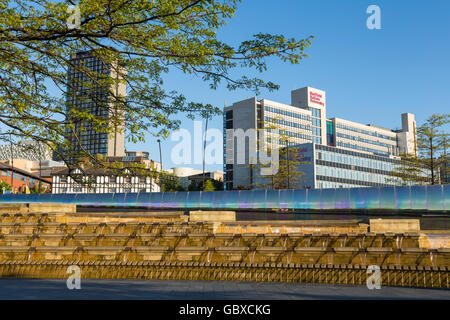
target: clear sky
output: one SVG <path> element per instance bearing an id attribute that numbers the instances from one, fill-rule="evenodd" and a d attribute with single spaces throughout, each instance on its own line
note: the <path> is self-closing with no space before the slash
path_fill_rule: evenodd
<path id="1" fill-rule="evenodd" d="M 277 92 L 262 91 L 258 97 L 290 104 L 290 90 L 307 86 L 327 91 L 327 116 L 342 118 L 363 123 L 370 123 L 393 129 L 401 127 L 401 112 L 415 113 L 418 126 L 433 113 L 450 113 L 450 0 L 415 1 L 399 0 L 348 0 L 344 1 L 328 0 L 305 1 L 301 0 L 244 0 L 227 26 L 220 30 L 219 38 L 235 45 L 259 32 L 283 35 L 300 39 L 312 35 L 316 36 L 307 52 L 311 56 L 297 65 L 284 64 L 270 60 L 268 71 L 260 75 L 263 79 L 273 81 L 281 86 Z M 179 73 L 174 73 L 166 77 L 166 86 L 183 92 L 188 98 L 223 107 L 225 100 L 228 105 L 255 95 L 251 92 L 243 90 L 229 92 L 223 88 L 212 90 L 199 79 L 189 77 Z M 369 15 L 365 11 L 370 4 L 378 5 L 381 10 L 381 30 L 369 30 L 365 24 Z M 159 153 L 156 140 L 150 137 L 146 143 L 137 145 L 128 145 L 128 149 L 142 149 L 150 151 L 152 159 L 159 160 Z M 173 166 L 170 157 L 170 149 L 176 143 L 169 140 L 163 141 L 163 162 L 165 170 Z M 217 117 L 208 123 L 210 128 L 222 129 L 222 117 Z M 192 132 L 193 122 L 181 117 L 182 127 Z M 222 169 L 222 165 L 209 165 L 206 170 Z M 199 170 L 202 165 L 191 165 Z"/>

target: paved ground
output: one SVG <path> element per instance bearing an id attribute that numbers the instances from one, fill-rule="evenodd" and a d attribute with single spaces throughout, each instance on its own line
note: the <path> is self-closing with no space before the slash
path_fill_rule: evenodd
<path id="1" fill-rule="evenodd" d="M 89 279 L 81 280 L 81 290 L 68 290 L 64 279 L 0 279 L 0 299 L 121 299 L 196 300 L 219 300 L 226 299 L 241 300 L 245 299 L 258 300 L 266 300 L 281 299 L 285 300 L 300 299 L 446 299 L 450 299 L 450 290 L 436 289 L 424 289 L 389 287 L 383 287 L 379 290 L 370 290 L 363 286 L 341 286 L 313 284 L 273 283 L 238 282 L 208 281 L 177 281 L 155 280 L 95 280 Z"/>

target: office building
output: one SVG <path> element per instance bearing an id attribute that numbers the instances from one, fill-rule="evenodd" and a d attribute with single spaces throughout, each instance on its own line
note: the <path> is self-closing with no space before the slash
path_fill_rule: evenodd
<path id="1" fill-rule="evenodd" d="M 149 152 L 143 151 L 125 151 L 125 156 L 121 157 L 106 157 L 106 162 L 112 163 L 116 162 L 120 162 L 125 166 L 136 165 L 136 164 L 144 168 L 148 169 L 152 169 L 153 171 L 160 172 L 161 170 L 161 163 L 153 160 L 149 156 Z"/>
<path id="2" fill-rule="evenodd" d="M 283 179 L 290 179 L 289 188 L 323 189 L 330 188 L 378 187 L 384 187 L 401 184 L 401 181 L 391 176 L 390 173 L 395 167 L 401 165 L 398 157 L 393 156 L 387 157 L 365 152 L 356 151 L 348 148 L 343 148 L 311 143 L 306 143 L 290 147 L 290 159 L 293 157 L 298 164 L 290 164 L 291 172 L 297 172 L 301 174 L 298 178 L 289 177 L 285 175 Z M 256 176 L 260 184 L 264 184 L 264 177 Z M 298 157 L 293 156 L 297 153 Z"/>
<path id="3" fill-rule="evenodd" d="M 180 184 L 186 191 L 191 183 L 199 183 L 203 181 L 203 170 L 194 169 L 189 167 L 174 167 L 166 171 L 171 174 L 172 174 L 179 179 Z M 223 173 L 220 171 L 207 171 L 204 176 L 205 180 L 210 179 L 223 182 Z"/>
<path id="4" fill-rule="evenodd" d="M 30 140 L 22 140 L 17 143 L 12 144 L 0 145 L 0 160 L 22 159 L 26 160 L 35 161 L 39 161 L 52 160 L 52 154 L 49 148 L 45 144 L 38 142 Z"/>
<path id="5" fill-rule="evenodd" d="M 289 137 L 289 145 L 296 145 L 311 143 L 318 146 L 333 147 L 351 152 L 396 160 L 401 153 L 417 153 L 416 138 L 415 132 L 416 126 L 413 114 L 405 113 L 401 115 L 402 129 L 398 130 L 387 129 L 373 124 L 363 124 L 339 118 L 327 118 L 326 92 L 309 87 L 291 91 L 291 104 L 289 105 L 263 99 L 252 98 L 235 103 L 231 106 L 224 108 L 224 117 L 223 121 L 224 133 L 224 162 L 225 184 L 226 189 L 249 188 L 255 185 L 258 178 L 258 172 L 250 165 L 251 159 L 250 144 L 259 152 L 257 145 L 257 137 L 263 128 L 277 128 L 282 135 Z M 275 148 L 286 147 L 285 143 L 276 143 L 267 137 L 266 142 L 269 148 Z M 245 164 L 240 163 L 237 159 L 241 153 L 245 153 Z M 316 187 L 315 183 L 310 187 Z"/>
<path id="6" fill-rule="evenodd" d="M 79 153 L 82 149 L 93 155 L 99 154 L 103 156 L 116 157 L 120 157 L 125 156 L 125 126 L 124 122 L 125 116 L 122 111 L 117 108 L 114 97 L 126 97 L 126 82 L 122 79 L 124 71 L 119 66 L 106 63 L 91 51 L 87 52 L 79 52 L 73 55 L 70 60 L 73 65 L 68 71 L 68 75 L 67 112 L 74 121 L 74 131 L 67 127 L 66 132 L 67 137 L 74 149 L 67 157 L 70 163 L 76 162 Z M 117 119 L 123 118 L 122 122 L 113 124 L 109 123 L 113 128 L 113 132 L 100 132 L 94 128 L 93 123 L 84 119 L 76 121 L 76 113 L 71 111 L 72 108 L 76 110 L 84 111 L 88 112 L 98 119 L 104 118 L 107 122 L 114 114 Z M 103 82 L 106 75 L 117 81 L 116 83 L 112 84 L 112 88 L 106 87 Z M 96 81 L 86 76 L 85 68 L 97 76 Z M 69 151 L 63 151 L 66 155 Z"/>

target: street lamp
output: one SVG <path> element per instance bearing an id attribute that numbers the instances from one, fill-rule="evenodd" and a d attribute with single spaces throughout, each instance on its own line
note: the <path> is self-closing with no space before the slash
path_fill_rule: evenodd
<path id="1" fill-rule="evenodd" d="M 161 141 L 159 138 L 157 141 L 159 145 L 160 160 L 161 168 L 161 173 L 162 171 L 162 160 L 161 145 Z"/>
<path id="2" fill-rule="evenodd" d="M 13 181 L 14 171 L 14 161 L 13 152 L 12 139 L 11 132 L 9 133 L 10 139 L 10 144 L 11 162 L 11 193 L 14 193 Z"/>
<path id="3" fill-rule="evenodd" d="M 209 117 L 206 118 L 206 123 L 204 139 L 203 150 L 203 162 L 202 179 L 202 189 L 204 192 L 205 188 L 205 156 L 206 142 L 206 138 L 208 127 L 208 121 Z"/>
<path id="4" fill-rule="evenodd" d="M 162 167 L 163 169 L 162 158 L 161 145 L 161 141 L 159 138 L 157 141 L 159 145 L 160 161 L 161 168 L 160 173 L 161 171 L 159 179 L 160 189 L 160 193 L 162 190 Z"/>

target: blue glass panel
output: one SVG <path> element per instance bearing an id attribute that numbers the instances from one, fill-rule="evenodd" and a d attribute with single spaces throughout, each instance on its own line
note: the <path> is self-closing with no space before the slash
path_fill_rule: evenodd
<path id="1" fill-rule="evenodd" d="M 151 194 L 153 193 L 139 193 L 136 200 L 139 204 L 141 206 L 146 207 L 150 207 L 151 205 Z"/>
<path id="2" fill-rule="evenodd" d="M 200 199 L 200 192 L 196 191 L 190 191 L 189 193 L 188 191 L 188 196 L 186 206 L 188 208 L 197 208 L 199 207 Z"/>
<path id="3" fill-rule="evenodd" d="M 275 208 L 275 209 L 279 208 L 279 198 L 280 190 L 267 190 L 266 197 L 266 204 L 267 208 Z"/>
<path id="4" fill-rule="evenodd" d="M 308 190 L 307 204 L 307 208 L 310 209 L 320 209 L 321 205 L 320 203 L 321 197 L 321 189 L 312 189 Z"/>
<path id="5" fill-rule="evenodd" d="M 125 203 L 125 199 L 126 195 L 125 193 L 115 193 L 113 199 L 113 205 L 117 206 L 121 206 Z"/>
<path id="6" fill-rule="evenodd" d="M 368 206 L 367 201 L 366 194 L 365 196 L 364 189 L 366 188 L 353 188 L 351 189 L 350 190 L 350 207 L 353 209 L 367 209 Z"/>
<path id="7" fill-rule="evenodd" d="M 3 202 L 8 203 L 12 203 L 16 202 L 16 201 L 13 194 L 7 194 L 3 195 L 4 199 L 3 197 Z"/>
<path id="8" fill-rule="evenodd" d="M 279 207 L 280 209 L 284 209 L 291 208 L 293 203 L 293 189 L 288 189 L 286 190 L 280 190 L 279 201 Z"/>
<path id="9" fill-rule="evenodd" d="M 108 193 L 103 193 L 99 194 L 96 194 L 95 197 L 95 205 L 102 206 L 100 205 L 110 206 L 112 201 L 112 194 Z"/>
<path id="10" fill-rule="evenodd" d="M 138 206 L 137 199 L 138 193 L 126 193 L 125 196 L 126 194 L 124 201 L 125 201 L 123 205 L 126 206 Z"/>
<path id="11" fill-rule="evenodd" d="M 62 197 L 58 194 L 39 194 L 39 202 L 52 203 L 63 203 L 62 201 Z M 74 199 L 74 197 L 69 197 L 71 198 L 65 199 L 68 200 L 64 203 L 73 203 Z"/>
<path id="12" fill-rule="evenodd" d="M 54 194 L 56 195 L 52 195 L 52 200 L 54 199 L 59 203 L 67 203 L 78 204 L 78 200 L 77 199 L 78 195 L 76 194 L 70 197 L 64 197 L 67 195 L 61 194 Z"/>
<path id="13" fill-rule="evenodd" d="M 396 208 L 396 204 L 395 189 L 394 187 L 382 187 L 384 188 L 380 188 L 380 208 L 383 209 L 394 209 Z"/>
<path id="14" fill-rule="evenodd" d="M 306 200 L 308 190 L 302 189 L 297 189 L 293 190 L 293 208 L 296 209 L 306 209 L 307 207 L 307 198 Z"/>
<path id="15" fill-rule="evenodd" d="M 350 195 L 350 190 L 346 188 L 338 188 L 340 189 L 336 189 L 335 198 L 335 202 L 334 207 L 337 209 L 350 209 L 350 198 L 349 193 Z"/>
<path id="16" fill-rule="evenodd" d="M 26 194 L 12 194 L 11 197 L 13 198 L 15 203 L 26 203 L 28 202 L 27 198 L 28 200 L 28 195 Z"/>
<path id="17" fill-rule="evenodd" d="M 225 200 L 224 204 L 224 208 L 237 208 L 238 204 L 239 195 L 239 191 L 235 190 L 230 190 L 232 191 L 223 191 L 226 193 L 224 198 Z"/>
<path id="18" fill-rule="evenodd" d="M 266 207 L 266 190 L 253 190 L 251 194 L 251 201 L 253 202 L 251 208 L 256 209 L 265 209 Z"/>
<path id="19" fill-rule="evenodd" d="M 163 202 L 162 203 L 163 193 L 161 192 L 154 192 L 156 193 L 151 193 L 150 202 L 150 207 L 153 208 L 162 208 Z"/>
<path id="20" fill-rule="evenodd" d="M 427 206 L 428 210 L 444 210 L 443 193 L 443 189 L 441 185 L 431 185 L 426 187 L 427 189 Z"/>
<path id="21" fill-rule="evenodd" d="M 243 192 L 239 192 L 239 199 L 238 197 L 239 208 L 244 209 L 252 208 L 253 207 L 252 200 L 252 191 L 245 191 Z"/>
<path id="22" fill-rule="evenodd" d="M 350 203 L 352 208 L 357 209 L 380 209 L 380 195 L 379 188 L 355 188 L 350 190 Z"/>
<path id="23" fill-rule="evenodd" d="M 402 210 L 411 209 L 411 198 L 410 187 L 408 186 L 397 186 L 399 187 L 395 187 L 396 195 L 396 208 Z"/>
<path id="24" fill-rule="evenodd" d="M 200 192 L 200 196 L 199 207 L 211 208 L 211 205 L 213 201 L 213 193 L 216 191 L 202 191 L 204 192 Z"/>
<path id="25" fill-rule="evenodd" d="M 212 203 L 212 207 L 215 208 L 221 209 L 224 208 L 224 196 L 225 192 L 221 191 L 218 191 L 213 193 Z"/>
<path id="26" fill-rule="evenodd" d="M 176 196 L 175 200 L 177 204 L 177 208 L 186 208 L 187 206 L 187 197 L 188 193 L 186 192 L 176 192 Z"/>
<path id="27" fill-rule="evenodd" d="M 443 197 L 442 204 L 443 202 L 442 209 L 443 210 L 445 210 L 450 211 L 450 184 L 447 184 L 442 186 L 443 190 Z"/>
<path id="28" fill-rule="evenodd" d="M 162 200 L 161 207 L 164 208 L 175 208 L 177 207 L 176 198 L 176 192 L 164 192 L 162 196 Z"/>
<path id="29" fill-rule="evenodd" d="M 77 194 L 76 197 L 76 204 L 79 205 L 91 205 L 91 202 L 88 196 L 88 194 Z M 64 195 L 67 196 L 69 196 L 69 194 Z"/>
<path id="30" fill-rule="evenodd" d="M 412 186 L 410 187 L 411 193 L 411 203 L 412 209 L 417 210 L 421 210 L 419 209 L 426 210 L 427 208 L 427 189 L 422 186 Z"/>
<path id="31" fill-rule="evenodd" d="M 27 198 L 27 202 L 35 203 L 44 202 L 46 201 L 40 201 L 40 194 L 26 194 Z"/>
<path id="32" fill-rule="evenodd" d="M 367 203 L 369 211 L 371 209 L 379 209 L 380 207 L 380 188 L 364 188 L 367 189 L 366 194 L 368 198 L 368 199 Z"/>
<path id="33" fill-rule="evenodd" d="M 334 209 L 335 207 L 335 198 L 336 190 L 334 189 L 322 189 L 320 195 L 320 209 Z"/>

